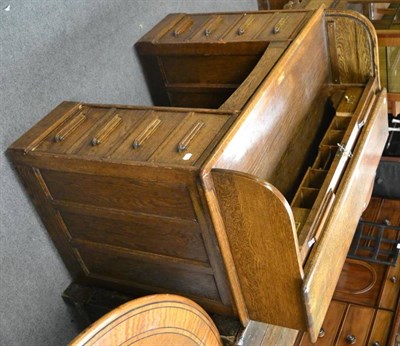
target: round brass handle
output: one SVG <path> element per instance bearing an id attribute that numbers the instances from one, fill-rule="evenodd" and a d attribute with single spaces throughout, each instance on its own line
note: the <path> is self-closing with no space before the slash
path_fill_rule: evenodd
<path id="1" fill-rule="evenodd" d="M 397 281 L 397 277 L 396 276 L 392 276 L 390 279 L 390 280 L 392 283 L 396 283 Z"/>
<path id="2" fill-rule="evenodd" d="M 347 335 L 345 339 L 346 343 L 351 344 L 355 344 L 356 342 L 356 337 L 353 335 Z"/>
<path id="3" fill-rule="evenodd" d="M 380 346 L 380 343 L 378 341 L 374 341 L 376 342 L 373 342 L 372 346 Z"/>
<path id="4" fill-rule="evenodd" d="M 321 338 L 323 338 L 325 336 L 325 332 L 324 328 L 321 328 L 319 332 L 319 333 L 318 337 Z"/>

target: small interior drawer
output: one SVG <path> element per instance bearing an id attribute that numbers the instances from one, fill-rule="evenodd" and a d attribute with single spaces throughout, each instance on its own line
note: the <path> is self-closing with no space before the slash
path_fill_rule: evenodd
<path id="1" fill-rule="evenodd" d="M 193 35 L 206 23 L 210 16 L 205 14 L 206 15 L 186 15 L 179 20 L 169 31 L 158 40 L 159 43 L 182 43 L 190 39 L 191 36 Z"/>
<path id="2" fill-rule="evenodd" d="M 279 12 L 281 13 L 276 13 L 269 23 L 264 27 L 262 31 L 257 37 L 257 39 L 262 40 L 270 41 L 283 40 L 289 39 L 295 36 L 297 30 L 307 15 L 307 13 L 305 12 L 292 13 L 288 12 Z"/>
<path id="3" fill-rule="evenodd" d="M 211 143 L 219 138 L 218 134 L 231 117 L 228 115 L 213 115 L 201 114 L 192 112 L 182 120 L 180 124 L 150 158 L 149 161 L 163 163 L 167 163 L 183 165 L 192 165 L 196 162 Z"/>
<path id="4" fill-rule="evenodd" d="M 228 42 L 249 41 L 254 39 L 258 40 L 257 36 L 273 18 L 276 15 L 272 13 L 251 13 L 247 14 L 243 14 L 239 21 L 237 22 L 223 38 L 224 41 Z"/>

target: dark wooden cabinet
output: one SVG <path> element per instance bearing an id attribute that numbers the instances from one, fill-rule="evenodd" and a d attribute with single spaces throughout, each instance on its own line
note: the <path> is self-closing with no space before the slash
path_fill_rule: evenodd
<path id="1" fill-rule="evenodd" d="M 136 44 L 156 104 L 169 107 L 149 107 L 85 104 L 65 101 L 11 146 L 8 151 L 52 238 L 76 282 L 131 292 L 171 292 L 188 296 L 210 311 L 237 316 L 245 326 L 252 320 L 308 331 L 316 339 L 330 302 L 359 218 L 369 200 L 375 172 L 387 136 L 386 97 L 377 78 L 376 38 L 369 24 L 355 13 L 304 11 L 169 15 Z"/>

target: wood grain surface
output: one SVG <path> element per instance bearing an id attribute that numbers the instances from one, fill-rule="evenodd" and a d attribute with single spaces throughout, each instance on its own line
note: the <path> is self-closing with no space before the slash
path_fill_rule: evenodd
<path id="1" fill-rule="evenodd" d="M 96 322 L 71 342 L 69 346 L 98 345 L 96 346 L 136 345 L 140 346 L 161 345 L 181 346 L 186 345 L 201 346 L 199 345 L 222 346 L 218 331 L 213 322 L 202 308 L 188 299 L 173 295 L 155 295 L 134 300 L 115 309 Z"/>

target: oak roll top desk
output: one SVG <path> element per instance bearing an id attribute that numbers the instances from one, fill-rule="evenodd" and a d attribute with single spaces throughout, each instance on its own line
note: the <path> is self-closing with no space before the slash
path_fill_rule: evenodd
<path id="1" fill-rule="evenodd" d="M 372 27 L 362 16 L 349 12 L 295 11 L 169 15 L 136 44 L 156 107 L 85 104 L 65 101 L 8 148 L 8 153 L 58 250 L 75 281 L 130 292 L 172 292 L 192 298 L 209 311 L 238 316 L 244 326 L 251 320 L 307 331 L 315 341 L 329 305 L 359 218 L 369 199 L 375 173 L 387 135 L 385 91 L 380 89 L 376 37 Z"/>

